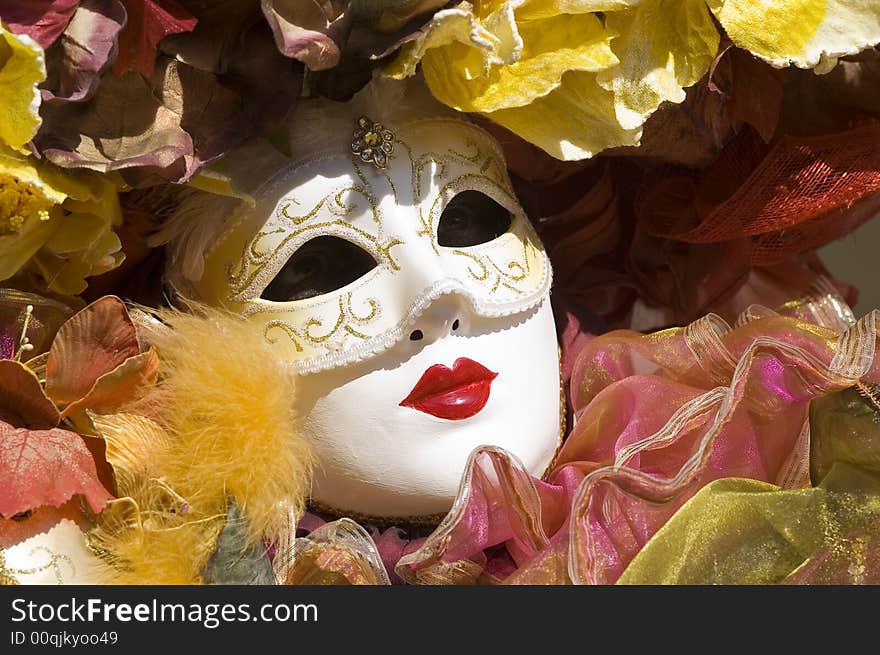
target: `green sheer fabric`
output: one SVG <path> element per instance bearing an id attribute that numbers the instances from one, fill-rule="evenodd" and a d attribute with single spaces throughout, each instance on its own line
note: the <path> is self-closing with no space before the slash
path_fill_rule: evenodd
<path id="1" fill-rule="evenodd" d="M 764 482 L 741 478 L 727 478 L 712 482 L 695 495 L 660 529 L 631 562 L 617 583 L 627 584 L 880 584 L 880 413 L 852 388 L 813 401 L 811 408 L 811 476 L 814 487 L 785 490 Z"/>

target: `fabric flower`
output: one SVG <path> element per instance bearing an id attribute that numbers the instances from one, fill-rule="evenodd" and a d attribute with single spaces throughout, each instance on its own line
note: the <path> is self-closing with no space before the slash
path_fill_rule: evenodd
<path id="1" fill-rule="evenodd" d="M 419 62 L 433 95 L 458 111 L 480 113 L 562 160 L 584 159 L 613 146 L 640 145 L 644 122 L 665 102 L 682 103 L 687 88 L 706 76 L 717 54 L 721 36 L 714 20 L 720 21 L 734 43 L 776 66 L 794 65 L 825 71 L 839 55 L 856 53 L 880 41 L 880 16 L 874 1 L 846 7 L 844 2 L 811 2 L 810 11 L 774 3 L 752 3 L 735 0 L 584 0 L 562 3 L 551 0 L 498 0 L 473 4 L 465 2 L 436 14 L 416 39 L 404 45 L 396 59 L 386 69 L 386 74 L 399 79 L 414 74 Z M 855 31 L 846 26 L 857 23 Z"/>
<path id="2" fill-rule="evenodd" d="M 4 53 L 0 61 L 0 97 L 4 98 L 0 106 L 0 142 L 22 152 L 28 152 L 24 147 L 33 137 L 42 123 L 38 112 L 40 103 L 40 92 L 37 87 L 46 77 L 46 70 L 43 51 L 33 39 L 26 35 L 15 35 L 0 22 L 0 49 Z"/>
<path id="3" fill-rule="evenodd" d="M 509 0 L 503 3 L 465 4 L 437 13 L 422 37 L 404 47 L 386 73 L 398 78 L 413 74 L 420 60 L 428 86 L 439 100 L 463 112 L 480 112 L 561 160 L 584 159 L 613 146 L 638 145 L 644 120 L 665 100 L 680 102 L 685 98 L 683 88 L 699 80 L 712 62 L 720 40 L 704 3 L 649 0 L 628 11 L 613 12 L 624 3 L 582 2 L 562 5 L 541 0 Z M 603 20 L 594 11 L 610 11 Z"/>
<path id="4" fill-rule="evenodd" d="M 776 67 L 796 66 L 802 68 L 816 68 L 819 73 L 833 68 L 836 58 L 857 53 L 880 42 L 880 4 L 875 0 L 776 0 L 772 2 L 755 2 L 751 0 L 708 0 L 709 7 L 734 43 Z"/>
<path id="5" fill-rule="evenodd" d="M 68 173 L 48 164 L 0 150 L 0 280 L 8 279 L 26 265 L 40 273 L 51 290 L 66 294 L 81 293 L 86 287 L 85 278 L 111 270 L 122 262 L 121 243 L 111 228 L 121 223 L 121 214 L 116 189 L 110 179 L 90 173 Z"/>
<path id="6" fill-rule="evenodd" d="M 372 59 L 382 56 L 413 35 L 418 27 L 428 19 L 431 13 L 446 4 L 443 0 L 385 0 L 365 2 L 361 0 L 333 0 L 318 2 L 311 0 L 261 0 L 262 11 L 272 30 L 277 47 L 284 55 L 301 61 L 312 71 L 323 71 L 337 66 L 346 55 L 357 58 Z"/>
<path id="7" fill-rule="evenodd" d="M 44 50 L 50 47 L 65 29 L 81 0 L 0 0 L 0 15 L 10 30 L 16 34 L 29 36 Z"/>

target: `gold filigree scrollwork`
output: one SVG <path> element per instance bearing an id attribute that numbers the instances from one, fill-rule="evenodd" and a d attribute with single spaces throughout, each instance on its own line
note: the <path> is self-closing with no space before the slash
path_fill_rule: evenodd
<path id="1" fill-rule="evenodd" d="M 490 293 L 495 293 L 502 287 L 520 296 L 524 292 L 515 285 L 525 280 L 531 270 L 530 255 L 536 252 L 535 246 L 527 238 L 523 243 L 523 257 L 521 262 L 511 258 L 502 268 L 489 256 L 457 249 L 452 251 L 455 255 L 467 258 L 477 266 L 468 265 L 467 269 L 468 273 L 474 280 L 490 287 Z"/>
<path id="2" fill-rule="evenodd" d="M 378 204 L 366 187 L 358 185 L 348 185 L 326 195 L 308 211 L 302 214 L 295 213 L 290 209 L 299 203 L 293 198 L 281 204 L 276 211 L 276 218 L 290 223 L 295 229 L 288 231 L 281 227 L 272 228 L 259 231 L 244 249 L 240 262 L 227 267 L 226 276 L 233 293 L 239 293 L 250 286 L 268 263 L 293 240 L 313 232 L 325 232 L 332 228 L 352 235 L 356 241 L 370 244 L 382 260 L 395 272 L 401 268 L 391 252 L 392 248 L 404 242 L 396 237 L 381 239 L 343 219 L 357 209 L 356 205 L 346 202 L 346 195 L 351 193 L 359 195 L 366 199 L 370 206 L 373 221 L 381 226 Z M 341 218 L 333 220 L 313 221 L 323 210 Z M 280 242 L 271 247 L 263 247 L 264 240 L 284 234 Z"/>
<path id="3" fill-rule="evenodd" d="M 4 554 L 0 548 L 0 585 L 13 585 L 20 584 L 17 576 L 25 576 L 37 574 L 51 569 L 58 585 L 65 583 L 60 563 L 65 563 L 75 576 L 75 567 L 72 561 L 67 555 L 56 553 L 43 546 L 38 546 L 30 551 L 29 556 L 34 557 L 40 550 L 49 556 L 48 563 L 25 569 L 10 568 L 6 563 Z"/>
<path id="4" fill-rule="evenodd" d="M 465 188 L 463 183 L 470 182 L 475 188 L 489 186 L 506 196 L 515 203 L 516 199 L 512 192 L 499 182 L 483 174 L 470 173 L 459 176 L 445 184 L 440 190 L 432 204 L 427 217 L 424 216 L 420 206 L 419 217 L 422 227 L 417 233 L 418 236 L 424 236 L 428 238 L 435 253 L 439 255 L 439 251 L 436 242 L 436 237 L 431 219 L 437 210 L 437 206 L 447 195 L 450 189 L 454 189 L 458 187 Z"/>
<path id="5" fill-rule="evenodd" d="M 338 314 L 333 326 L 328 329 L 322 320 L 313 318 L 308 320 L 302 328 L 297 328 L 282 320 L 273 320 L 268 322 L 263 333 L 266 340 L 273 344 L 278 342 L 278 337 L 272 335 L 274 331 L 279 330 L 291 340 L 297 352 L 304 352 L 303 343 L 335 349 L 331 345 L 335 340 L 344 341 L 349 337 L 364 340 L 370 337 L 358 329 L 370 323 L 380 314 L 381 307 L 378 301 L 371 298 L 366 300 L 366 312 L 358 313 L 353 306 L 352 292 L 338 298 Z"/>
<path id="6" fill-rule="evenodd" d="M 383 168 L 376 171 L 383 176 L 387 182 L 392 192 L 392 196 L 395 204 L 399 204 L 399 198 L 397 188 L 387 170 Z M 358 161 L 357 158 L 352 158 L 352 164 L 354 169 L 364 188 L 369 189 L 371 186 Z M 373 200 L 374 218 L 378 219 L 379 215 L 378 207 Z"/>
<path id="7" fill-rule="evenodd" d="M 6 565 L 4 552 L 0 548 L 0 586 L 6 586 L 17 585 L 19 584 L 17 580 L 10 569 L 8 569 Z"/>
<path id="8" fill-rule="evenodd" d="M 469 139 L 466 144 L 475 148 L 475 153 L 470 155 L 450 149 L 445 153 L 430 151 L 423 153 L 417 158 L 414 154 L 412 148 L 404 141 L 398 140 L 406 153 L 410 163 L 413 200 L 414 204 L 418 205 L 418 217 L 420 225 L 416 235 L 427 238 L 435 254 L 439 255 L 439 250 L 431 221 L 431 215 L 426 216 L 418 199 L 422 197 L 423 191 L 423 178 L 425 170 L 430 164 L 434 164 L 438 167 L 432 178 L 441 181 L 448 177 L 448 168 L 450 160 L 456 159 L 460 161 L 475 164 L 487 157 L 479 148 L 476 142 Z M 494 185 L 503 186 L 496 180 L 486 177 Z M 485 177 L 484 174 L 477 177 Z"/>
<path id="9" fill-rule="evenodd" d="M 468 138 L 465 142 L 466 147 L 473 149 L 473 153 L 469 154 L 458 151 L 451 148 L 448 151 L 451 155 L 459 159 L 470 163 L 478 167 L 481 174 L 488 176 L 495 184 L 506 189 L 510 192 L 505 183 L 506 179 L 506 167 L 496 152 L 492 151 L 488 153 L 481 149 L 479 145 L 475 140 Z M 489 174 L 491 169 L 494 169 L 494 175 Z"/>

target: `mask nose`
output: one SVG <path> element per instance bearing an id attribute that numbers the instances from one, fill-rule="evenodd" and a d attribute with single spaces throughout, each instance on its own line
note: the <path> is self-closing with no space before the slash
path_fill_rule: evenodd
<path id="1" fill-rule="evenodd" d="M 464 333 L 467 322 L 468 310 L 464 303 L 457 296 L 447 295 L 440 298 L 431 305 L 419 318 L 415 323 L 409 335 L 409 340 L 413 342 L 431 342 L 452 335 Z"/>

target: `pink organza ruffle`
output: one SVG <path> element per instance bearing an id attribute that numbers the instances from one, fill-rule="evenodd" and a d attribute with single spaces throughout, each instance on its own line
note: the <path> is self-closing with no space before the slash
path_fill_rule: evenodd
<path id="1" fill-rule="evenodd" d="M 698 490 L 715 479 L 737 476 L 769 482 L 787 488 L 809 486 L 809 439 L 808 406 L 812 398 L 853 385 L 858 379 L 880 383 L 880 362 L 875 361 L 875 313 L 856 322 L 846 305 L 829 287 L 820 287 L 813 297 L 787 305 L 778 312 L 754 305 L 741 315 L 734 328 L 712 314 L 688 326 L 645 335 L 622 329 L 594 338 L 582 350 L 573 367 L 570 400 L 577 421 L 546 480 L 534 479 L 510 453 L 489 446 L 475 451 L 469 461 L 453 508 L 438 528 L 418 548 L 401 556 L 395 573 L 408 583 L 471 583 L 475 582 L 613 584 L 650 537 Z M 493 566 L 488 554 L 502 544 L 514 562 L 509 568 Z"/>

